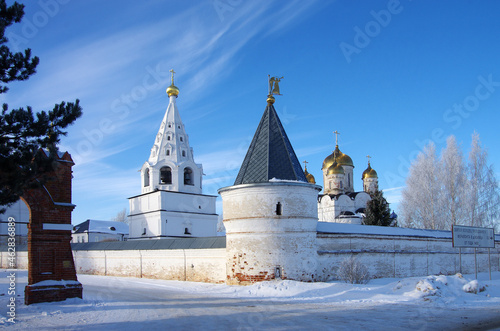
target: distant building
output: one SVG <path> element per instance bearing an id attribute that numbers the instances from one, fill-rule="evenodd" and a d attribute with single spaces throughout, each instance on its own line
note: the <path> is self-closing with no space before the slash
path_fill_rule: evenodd
<path id="1" fill-rule="evenodd" d="M 86 221 L 75 226 L 72 235 L 72 242 L 75 243 L 98 242 L 109 241 L 122 241 L 127 240 L 129 232 L 129 228 L 128 224 L 122 222 L 112 221 L 90 220 L 86 220 Z"/>
<path id="2" fill-rule="evenodd" d="M 324 222 L 328 222 L 358 224 L 362 224 L 362 222 L 367 204 L 371 199 L 370 194 L 378 190 L 378 176 L 375 170 L 372 169 L 369 160 L 367 169 L 362 173 L 363 191 L 355 192 L 353 182 L 353 173 L 354 165 L 352 160 L 348 155 L 341 152 L 339 148 L 337 138 L 335 149 L 330 155 L 326 157 L 322 166 L 324 187 L 323 194 L 319 194 L 318 207 L 318 213 L 319 221 Z M 308 182 L 315 183 L 314 177 L 307 173 Z"/>

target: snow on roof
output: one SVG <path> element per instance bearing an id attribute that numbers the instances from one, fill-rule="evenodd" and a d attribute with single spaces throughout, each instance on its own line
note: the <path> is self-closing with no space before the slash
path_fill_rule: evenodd
<path id="1" fill-rule="evenodd" d="M 413 236 L 420 237 L 443 238 L 452 238 L 452 231 L 438 230 L 416 229 L 394 227 L 374 226 L 338 223 L 326 222 L 318 222 L 317 231 L 323 233 L 332 233 L 355 234 L 363 234 L 397 236 Z M 495 240 L 500 242 L 500 235 L 496 235 Z"/>
<path id="2" fill-rule="evenodd" d="M 75 226 L 75 230 L 74 233 L 81 233 L 86 232 L 97 233 L 120 234 L 129 234 L 129 228 L 128 224 L 122 222 L 112 221 L 92 220 L 88 220 L 84 222 Z"/>

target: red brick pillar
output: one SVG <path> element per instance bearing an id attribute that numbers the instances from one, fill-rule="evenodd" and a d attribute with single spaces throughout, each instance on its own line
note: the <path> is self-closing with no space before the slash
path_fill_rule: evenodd
<path id="1" fill-rule="evenodd" d="M 60 301 L 74 297 L 82 298 L 82 285 L 78 282 L 71 248 L 71 213 L 75 206 L 71 202 L 72 167 L 74 163 L 67 151 L 57 161 L 57 169 L 51 179 L 43 187 L 26 191 L 23 197 L 30 209 L 30 222 L 28 228 L 28 284 L 25 288 L 25 304 L 54 301 Z"/>

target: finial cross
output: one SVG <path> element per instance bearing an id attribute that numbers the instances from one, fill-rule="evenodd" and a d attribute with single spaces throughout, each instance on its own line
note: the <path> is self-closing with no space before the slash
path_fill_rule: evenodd
<path id="1" fill-rule="evenodd" d="M 305 169 L 307 169 L 307 165 L 309 162 L 308 163 L 305 159 L 303 162 L 305 167 Z"/>
<path id="2" fill-rule="evenodd" d="M 337 131 L 332 132 L 335 134 L 336 138 L 336 144 L 338 147 L 338 135 L 341 134 Z"/>
<path id="3" fill-rule="evenodd" d="M 372 156 L 368 155 L 366 156 L 368 160 L 368 164 L 370 164 L 370 161 L 371 157 Z"/>
<path id="4" fill-rule="evenodd" d="M 171 72 L 171 84 L 174 85 L 174 76 L 175 72 L 174 69 L 172 69 L 168 72 Z"/>

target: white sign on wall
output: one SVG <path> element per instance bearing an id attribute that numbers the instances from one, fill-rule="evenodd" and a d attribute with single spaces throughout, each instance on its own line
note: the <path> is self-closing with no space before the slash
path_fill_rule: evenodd
<path id="1" fill-rule="evenodd" d="M 463 226 L 453 225 L 452 230 L 453 243 L 453 247 L 472 248 L 495 248 L 494 235 L 494 228 L 486 228 Z"/>

